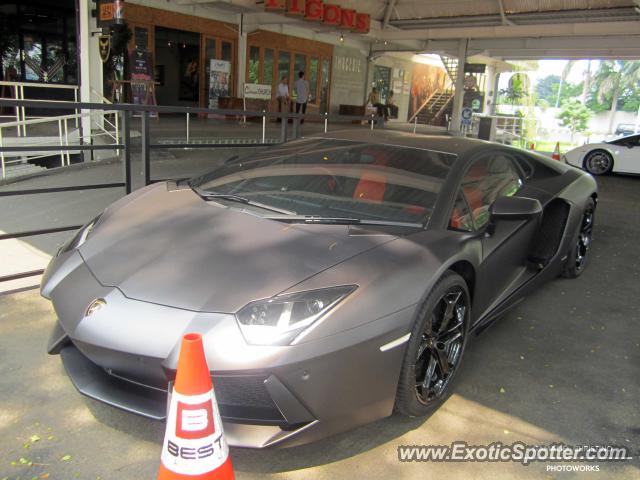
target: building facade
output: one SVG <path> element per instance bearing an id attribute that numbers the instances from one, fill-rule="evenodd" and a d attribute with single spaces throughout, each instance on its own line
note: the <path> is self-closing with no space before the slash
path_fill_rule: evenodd
<path id="1" fill-rule="evenodd" d="M 123 8 L 123 26 L 110 29 L 110 53 L 101 59 L 101 34 L 107 31 L 98 20 L 102 6 L 90 0 L 60 0 L 54 8 L 42 0 L 25 0 L 2 5 L 2 79 L 80 85 L 83 101 L 96 101 L 92 92 L 98 92 L 109 100 L 206 107 L 216 105 L 212 97 L 220 94 L 217 76 L 210 70 L 221 65 L 225 68 L 223 96 L 241 100 L 247 83 L 271 88 L 271 98 L 265 100 L 266 109 L 277 109 L 277 86 L 283 77 L 288 78 L 290 91 L 295 100 L 293 85 L 300 71 L 304 71 L 310 87 L 309 113 L 338 113 L 341 105 L 364 105 L 371 89 L 376 86 L 384 103 L 393 91 L 393 102 L 398 108 L 398 120 L 407 121 L 411 111 L 411 83 L 415 62 L 410 54 L 386 54 L 371 58 L 370 39 L 355 35 L 342 36 L 340 29 L 306 27 L 299 22 L 262 23 L 238 12 L 221 13 L 198 4 L 188 5 L 172 0 L 101 0 Z M 441 68 L 433 74 L 437 77 L 445 74 Z M 145 95 L 139 95 L 141 81 L 145 89 Z M 132 52 L 140 52 L 136 60 L 132 59 Z"/>

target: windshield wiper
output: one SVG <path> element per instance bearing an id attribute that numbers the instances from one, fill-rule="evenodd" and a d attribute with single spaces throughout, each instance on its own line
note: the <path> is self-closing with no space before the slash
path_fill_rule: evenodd
<path id="1" fill-rule="evenodd" d="M 286 215 L 296 215 L 296 212 L 291 211 L 275 207 L 251 200 L 243 196 L 229 193 L 215 193 L 197 192 L 201 197 L 206 200 L 213 199 L 222 199 L 226 200 L 245 204 L 268 210 Z"/>
<path id="2" fill-rule="evenodd" d="M 274 220 L 295 223 L 320 224 L 356 225 L 369 225 L 392 226 L 396 226 L 416 228 L 424 228 L 423 223 L 413 222 L 405 222 L 386 220 L 365 219 L 344 217 L 325 217 L 313 215 L 289 215 L 285 216 L 269 216 L 264 218 Z"/>

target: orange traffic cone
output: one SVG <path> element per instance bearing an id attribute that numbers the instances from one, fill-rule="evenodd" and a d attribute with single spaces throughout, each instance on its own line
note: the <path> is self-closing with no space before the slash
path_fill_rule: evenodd
<path id="1" fill-rule="evenodd" d="M 556 146 L 551 158 L 554 160 L 560 161 L 561 159 L 560 154 L 560 150 L 559 141 L 558 143 L 557 141 Z"/>
<path id="2" fill-rule="evenodd" d="M 183 336 L 174 388 L 172 393 L 158 476 L 158 480 L 234 480 L 233 469 L 216 400 L 200 334 L 190 333 Z"/>

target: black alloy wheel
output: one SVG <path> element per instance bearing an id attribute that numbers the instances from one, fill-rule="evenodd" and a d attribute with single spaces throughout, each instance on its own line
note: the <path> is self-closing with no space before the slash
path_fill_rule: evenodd
<path id="1" fill-rule="evenodd" d="M 435 285 L 422 306 L 410 337 L 400 377 L 396 402 L 396 410 L 408 416 L 423 416 L 444 401 L 448 396 L 451 390 L 450 386 L 460 366 L 467 338 L 469 323 L 470 299 L 466 282 L 454 272 L 447 272 Z"/>
<path id="2" fill-rule="evenodd" d="M 582 274 L 586 267 L 593 238 L 593 233 L 595 214 L 595 203 L 593 199 L 589 199 L 585 208 L 575 243 L 570 252 L 563 275 L 568 278 L 575 278 Z"/>
<path id="3" fill-rule="evenodd" d="M 426 405 L 438 399 L 445 390 L 458 364 L 464 342 L 464 321 L 466 316 L 467 306 L 465 300 L 465 292 L 459 287 L 452 287 L 441 297 L 436 307 L 431 313 L 431 321 L 427 322 L 425 330 L 422 334 L 415 364 L 415 388 L 418 401 Z"/>

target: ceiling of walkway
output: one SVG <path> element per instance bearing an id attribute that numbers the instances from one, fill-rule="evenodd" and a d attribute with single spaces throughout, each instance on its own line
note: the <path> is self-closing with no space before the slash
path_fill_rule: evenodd
<path id="1" fill-rule="evenodd" d="M 343 0 L 337 4 L 344 8 L 353 8 L 372 15 L 371 33 L 364 39 L 370 42 L 373 51 L 406 51 L 453 54 L 458 50 L 459 39 L 469 39 L 469 53 L 503 59 L 566 58 L 640 58 L 640 0 Z M 173 0 L 182 5 L 199 5 L 225 14 L 244 13 L 248 21 L 256 25 L 266 25 L 300 23 L 297 19 L 263 12 L 265 2 L 253 0 Z M 320 32 L 330 31 L 329 27 L 318 25 L 313 28 Z"/>

